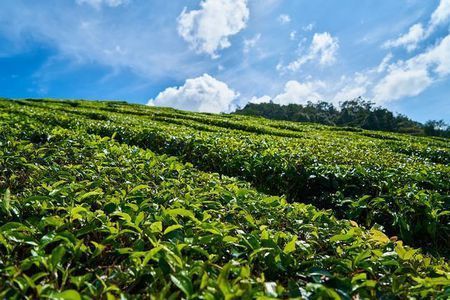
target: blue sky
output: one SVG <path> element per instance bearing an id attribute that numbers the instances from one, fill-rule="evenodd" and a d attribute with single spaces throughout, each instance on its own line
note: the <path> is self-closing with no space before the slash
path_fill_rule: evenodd
<path id="1" fill-rule="evenodd" d="M 101 99 L 115 99 L 138 103 L 209 112 L 230 111 L 251 101 L 256 103 L 271 101 L 282 104 L 326 100 L 334 103 L 360 96 L 419 121 L 438 119 L 450 120 L 450 0 L 334 0 L 192 0 L 186 1 L 148 0 L 49 0 L 45 1 L 5 0 L 0 2 L 0 96 L 15 98 L 34 97 Z"/>

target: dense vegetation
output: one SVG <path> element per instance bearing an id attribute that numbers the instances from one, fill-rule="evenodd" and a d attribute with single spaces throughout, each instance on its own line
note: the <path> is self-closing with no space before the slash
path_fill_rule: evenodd
<path id="1" fill-rule="evenodd" d="M 447 298 L 450 294 L 450 267 L 446 260 L 450 237 L 449 176 L 450 146 L 447 140 L 324 126 L 273 121 L 241 116 L 199 114 L 113 102 L 57 101 L 0 101 L 0 298 L 49 297 L 66 299 L 130 297 L 189 298 L 221 298 L 288 297 L 349 299 L 354 298 Z M 412 248 L 404 244 L 414 244 L 424 249 Z M 234 179 L 223 175 L 239 176 Z"/>
<path id="2" fill-rule="evenodd" d="M 281 105 L 273 103 L 263 103 L 259 104 L 249 103 L 244 108 L 236 110 L 236 114 L 265 117 L 270 119 L 300 122 L 310 122 L 331 125 L 355 127 L 364 129 L 407 133 L 419 135 L 450 137 L 450 126 L 441 120 L 437 121 L 431 120 L 423 124 L 411 120 L 407 117 L 401 114 L 396 116 L 390 111 L 384 108 L 374 106 L 374 104 L 361 98 L 343 102 L 337 107 L 330 103 L 326 102 L 321 102 L 315 103 L 309 102 L 305 105 L 293 104 L 285 105 Z"/>
<path id="3" fill-rule="evenodd" d="M 410 244 L 424 247 L 431 251 L 445 254 L 450 245 L 449 206 L 450 172 L 448 164 L 450 160 L 447 141 L 370 132 L 337 131 L 333 128 L 314 125 L 308 126 L 289 123 L 254 120 L 247 118 L 180 113 L 169 109 L 160 109 L 107 105 L 87 105 L 73 108 L 62 103 L 48 104 L 43 108 L 39 103 L 27 102 L 17 102 L 27 108 L 16 112 L 47 122 L 51 121 L 66 128 L 84 128 L 87 132 L 107 137 L 114 136 L 116 140 L 158 152 L 178 156 L 205 171 L 213 171 L 232 176 L 239 176 L 265 192 L 276 195 L 286 195 L 290 201 L 312 203 L 321 208 L 332 208 L 337 216 L 355 220 L 369 227 L 377 223 L 383 225 L 388 234 L 397 235 Z M 58 109 L 62 113 L 56 114 L 47 108 Z"/>

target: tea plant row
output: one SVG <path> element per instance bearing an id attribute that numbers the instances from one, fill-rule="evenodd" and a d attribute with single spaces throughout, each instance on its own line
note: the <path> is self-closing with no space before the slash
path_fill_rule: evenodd
<path id="1" fill-rule="evenodd" d="M 70 129 L 54 125 L 54 118 L 41 123 L 38 111 L 29 110 L 30 115 L 0 111 L 0 298 L 52 298 L 65 299 L 114 298 L 199 299 L 237 299 L 298 297 L 320 299 L 385 298 L 406 297 L 446 299 L 450 294 L 450 267 L 444 259 L 436 259 L 404 244 L 395 238 L 390 239 L 377 228 L 366 230 L 354 222 L 336 219 L 331 211 L 320 210 L 304 203 L 288 203 L 284 197 L 268 196 L 253 189 L 247 183 L 213 173 L 205 173 L 174 158 L 115 141 L 110 138 L 87 133 L 81 119 L 59 114 L 58 122 L 70 117 Z"/>
<path id="2" fill-rule="evenodd" d="M 257 133 L 255 128 L 263 127 L 266 132 L 271 128 L 260 124 L 255 119 L 242 117 L 226 117 L 183 113 L 166 109 L 142 108 L 135 106 L 113 106 L 100 103 L 83 102 L 75 108 L 57 103 L 40 103 L 22 107 L 15 105 L 12 110 L 39 118 L 43 121 L 74 129 L 83 128 L 89 132 L 103 136 L 112 136 L 119 141 L 158 152 L 178 156 L 205 171 L 213 171 L 232 176 L 237 176 L 251 183 L 262 191 L 276 195 L 286 195 L 290 201 L 311 203 L 320 208 L 331 208 L 338 217 L 352 219 L 370 228 L 375 224 L 382 224 L 390 235 L 398 235 L 408 243 L 424 247 L 428 250 L 446 256 L 450 247 L 450 169 L 448 164 L 434 163 L 435 159 L 445 160 L 449 152 L 445 141 L 419 137 L 413 145 L 409 137 L 391 133 L 388 140 L 360 135 L 356 132 L 336 131 L 321 125 L 305 125 L 302 132 L 292 132 L 297 137 L 284 137 L 276 128 L 273 135 Z M 423 146 L 422 151 L 408 154 L 392 150 L 403 142 L 406 148 Z M 239 121 L 241 125 L 238 130 L 231 125 Z M 231 128 L 225 128 L 224 122 Z"/>

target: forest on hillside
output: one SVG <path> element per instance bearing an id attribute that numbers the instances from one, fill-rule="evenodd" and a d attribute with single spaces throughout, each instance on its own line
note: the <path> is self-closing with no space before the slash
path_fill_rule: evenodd
<path id="1" fill-rule="evenodd" d="M 423 124 L 413 120 L 402 114 L 397 115 L 385 108 L 377 106 L 372 102 L 363 99 L 361 97 L 340 103 L 338 107 L 328 102 L 322 101 L 315 103 L 309 102 L 305 105 L 296 104 L 280 105 L 272 102 L 259 104 L 249 103 L 242 109 L 237 109 L 235 113 L 243 115 L 260 116 L 270 119 L 300 122 L 308 122 L 349 127 L 356 127 L 371 130 L 387 131 L 431 136 L 450 137 L 450 126 L 442 120 L 430 120 Z"/>

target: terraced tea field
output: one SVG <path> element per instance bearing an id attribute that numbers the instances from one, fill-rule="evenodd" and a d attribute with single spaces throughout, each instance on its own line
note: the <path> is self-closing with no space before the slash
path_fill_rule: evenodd
<path id="1" fill-rule="evenodd" d="M 253 299 L 288 298 L 332 299 L 399 298 L 449 298 L 450 294 L 450 267 L 448 263 L 450 244 L 450 140 L 271 120 L 233 115 L 211 115 L 114 102 L 34 100 L 11 101 L 3 99 L 0 105 L 0 298 L 58 298 L 62 299 L 121 298 Z"/>

